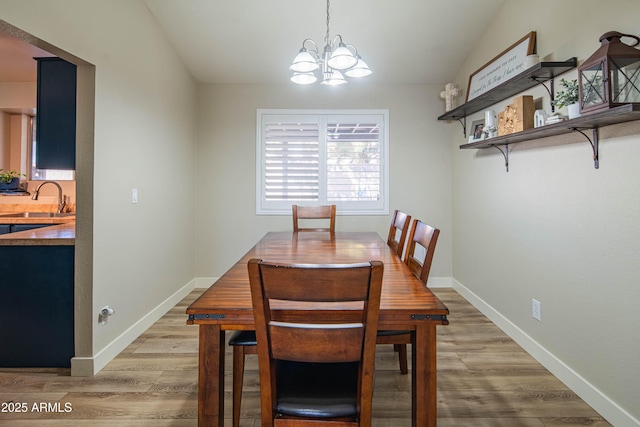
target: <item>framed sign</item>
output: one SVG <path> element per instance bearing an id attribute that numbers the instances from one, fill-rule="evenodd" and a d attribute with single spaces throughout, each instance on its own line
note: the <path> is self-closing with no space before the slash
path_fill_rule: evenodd
<path id="1" fill-rule="evenodd" d="M 527 56 L 535 53 L 535 46 L 536 32 L 534 31 L 526 35 L 475 72 L 470 76 L 467 93 L 467 102 L 481 95 L 525 70 L 524 62 Z"/>

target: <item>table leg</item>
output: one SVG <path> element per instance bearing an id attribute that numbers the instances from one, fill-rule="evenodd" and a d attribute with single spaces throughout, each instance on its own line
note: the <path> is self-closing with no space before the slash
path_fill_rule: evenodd
<path id="1" fill-rule="evenodd" d="M 198 382 L 198 427 L 220 427 L 224 426 L 224 346 L 225 340 L 224 332 L 219 325 L 200 324 L 199 327 L 199 359 Z"/>
<path id="2" fill-rule="evenodd" d="M 436 325 L 424 322 L 417 325 L 415 333 L 415 337 L 412 350 L 412 427 L 436 427 L 437 423 L 437 379 L 436 375 L 437 371 L 436 362 Z"/>

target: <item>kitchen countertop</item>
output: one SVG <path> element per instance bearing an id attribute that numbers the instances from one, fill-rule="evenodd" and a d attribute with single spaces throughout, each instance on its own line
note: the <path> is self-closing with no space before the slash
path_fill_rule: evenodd
<path id="1" fill-rule="evenodd" d="M 0 246 L 71 246 L 75 245 L 75 217 L 71 217 L 71 221 L 67 218 L 10 218 L 20 220 L 12 223 L 27 223 L 25 220 L 32 220 L 28 223 L 48 223 L 50 221 L 44 222 L 41 220 L 56 220 L 52 222 L 58 224 L 46 227 L 0 235 Z M 62 219 L 64 219 L 65 224 L 59 224 Z M 8 223 L 3 218 L 1 223 Z"/>

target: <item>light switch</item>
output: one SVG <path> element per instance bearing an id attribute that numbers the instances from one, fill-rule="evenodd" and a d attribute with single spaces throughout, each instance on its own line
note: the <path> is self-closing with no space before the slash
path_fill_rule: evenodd
<path id="1" fill-rule="evenodd" d="M 132 204 L 137 204 L 138 202 L 138 189 L 136 188 L 132 188 L 131 193 L 131 200 Z"/>

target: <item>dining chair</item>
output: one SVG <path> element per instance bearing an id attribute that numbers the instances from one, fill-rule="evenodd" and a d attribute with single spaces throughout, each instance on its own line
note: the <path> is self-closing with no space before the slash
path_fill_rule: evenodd
<path id="1" fill-rule="evenodd" d="M 387 241 L 387 245 L 395 252 L 398 257 L 402 258 L 403 251 L 411 222 L 411 216 L 399 210 L 395 210 L 390 225 Z M 408 374 L 408 366 L 407 347 L 404 343 L 404 337 L 400 338 L 398 343 L 392 342 L 394 337 L 405 334 L 405 331 L 378 331 L 378 344 L 394 344 L 394 350 L 398 353 L 399 367 L 402 374 Z"/>
<path id="2" fill-rule="evenodd" d="M 408 240 L 408 245 L 404 261 L 414 275 L 420 279 L 423 284 L 427 285 L 428 280 L 436 245 L 440 232 L 440 230 L 420 221 L 415 219 Z M 416 257 L 416 247 L 419 246 L 424 250 L 424 256 L 420 258 Z"/>
<path id="3" fill-rule="evenodd" d="M 257 354 L 255 331 L 234 331 L 230 337 L 228 343 L 233 349 L 233 384 L 232 389 L 233 401 L 232 410 L 233 414 L 232 421 L 233 427 L 238 427 L 241 409 L 243 379 L 244 377 L 245 356 L 249 354 Z M 335 232 L 335 223 L 336 205 L 307 207 L 294 205 L 292 206 L 293 220 L 293 231 L 324 231 Z M 329 228 L 300 228 L 298 225 L 298 219 L 329 219 Z"/>
<path id="4" fill-rule="evenodd" d="M 388 235 L 387 244 L 401 259 L 402 257 L 404 247 L 411 222 L 411 216 L 398 210 L 395 210 L 392 219 Z"/>
<path id="5" fill-rule="evenodd" d="M 355 264 L 311 265 L 289 265 L 253 259 L 248 262 L 248 267 L 257 343 L 260 385 L 262 426 L 367 426 L 371 425 L 376 335 L 384 265 L 381 261 Z M 336 303 L 353 305 L 354 316 L 347 319 L 331 319 L 331 314 Z"/>
<path id="6" fill-rule="evenodd" d="M 292 205 L 293 225 L 293 232 L 304 231 L 324 231 L 335 232 L 336 205 L 314 206 L 304 206 Z M 319 228 L 305 228 L 299 227 L 299 219 L 308 219 L 312 220 L 319 219 L 329 219 L 329 227 Z"/>
<path id="7" fill-rule="evenodd" d="M 410 233 L 404 262 L 415 276 L 426 286 L 438 237 L 440 232 L 439 229 L 430 226 L 416 219 Z M 393 344 L 395 349 L 398 353 L 400 369 L 402 374 L 408 374 L 407 345 L 412 343 L 412 335 L 410 331 L 403 331 L 391 330 L 389 331 L 378 331 L 377 336 L 377 344 Z M 424 258 L 421 259 L 417 257 L 416 248 L 422 248 L 420 252 L 424 252 Z"/>
<path id="8" fill-rule="evenodd" d="M 239 427 L 239 423 L 241 411 L 241 406 L 245 361 L 245 356 L 249 354 L 257 354 L 256 339 L 255 331 L 250 330 L 246 331 L 233 331 L 229 339 L 229 345 L 233 348 L 232 387 L 232 423 L 233 427 Z"/>

